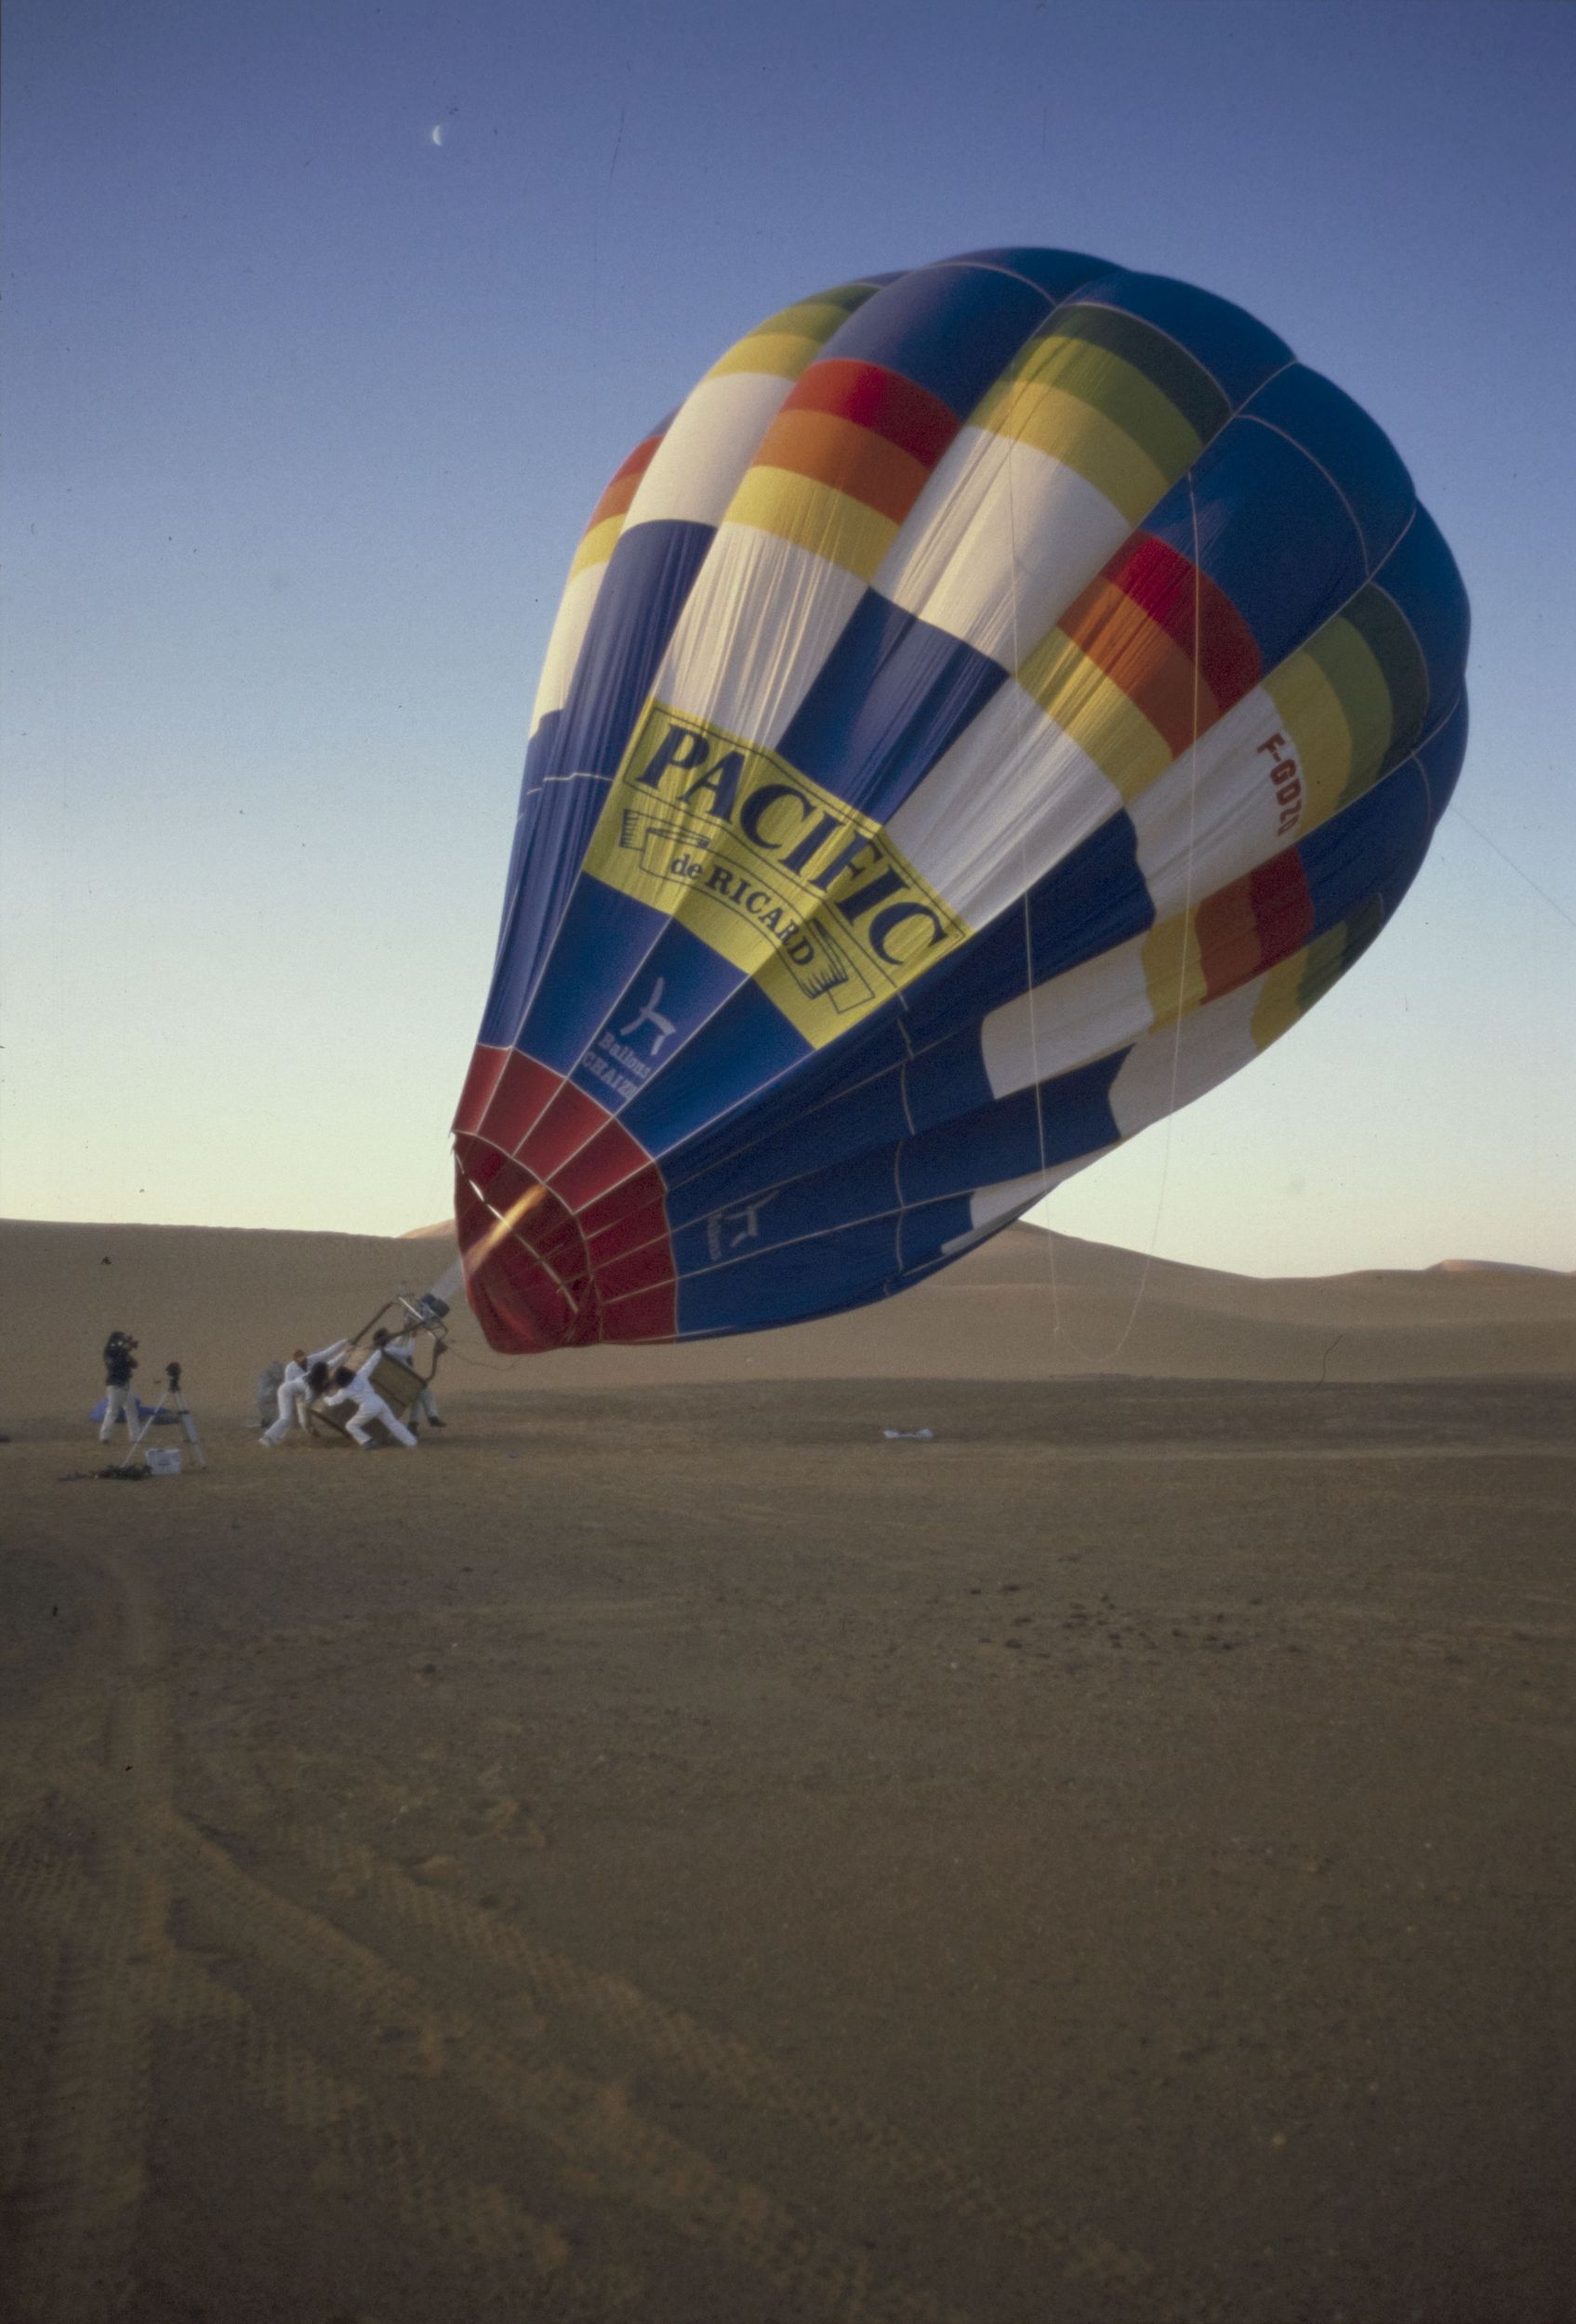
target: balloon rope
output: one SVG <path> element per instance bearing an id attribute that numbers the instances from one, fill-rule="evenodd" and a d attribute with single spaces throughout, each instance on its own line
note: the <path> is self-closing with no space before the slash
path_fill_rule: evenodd
<path id="1" fill-rule="evenodd" d="M 1450 809 L 1451 820 L 1468 829 L 1503 863 L 1524 881 L 1532 891 L 1560 918 L 1576 928 L 1576 918 L 1546 890 L 1540 885 L 1524 867 L 1464 813 L 1459 804 L 1452 800 Z"/>

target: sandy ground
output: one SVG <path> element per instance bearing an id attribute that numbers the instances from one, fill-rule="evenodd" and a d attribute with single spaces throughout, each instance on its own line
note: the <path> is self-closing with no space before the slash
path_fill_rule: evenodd
<path id="1" fill-rule="evenodd" d="M 412 1455 L 296 1446 L 270 1457 L 219 1392 L 200 1403 L 209 1469 L 134 1486 L 73 1477 L 99 1458 L 46 1349 L 0 1461 L 0 1919 L 3 1922 L 0 2314 L 21 2324 L 415 2324 L 569 2317 L 668 2324 L 1222 2322 L 1555 2324 L 1575 2313 L 1569 2211 L 1572 1381 L 1556 1377 L 1344 1382 L 924 1378 L 930 1328 L 910 1323 L 908 1377 L 753 1379 L 732 1343 L 732 1378 L 522 1387 L 520 1373 L 457 1372 L 448 1429 Z M 344 1277 L 273 1281 L 279 1304 L 381 1297 L 391 1248 L 342 1238 L 223 1238 L 347 1245 Z M 1446 1335 L 1507 1325 L 1440 1314 L 1471 1276 L 1401 1286 Z M 1319 1293 L 1377 1330 L 1369 1278 Z M 190 1291 L 184 1325 L 223 1335 Z"/>

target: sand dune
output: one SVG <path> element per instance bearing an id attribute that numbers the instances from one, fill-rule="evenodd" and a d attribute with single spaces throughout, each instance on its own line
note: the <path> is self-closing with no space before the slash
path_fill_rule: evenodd
<path id="1" fill-rule="evenodd" d="M 1426 1273 L 1461 1274 L 1531 1274 L 1543 1275 L 1557 1272 L 1518 1262 L 1466 1258 L 1446 1259 L 1437 1262 Z"/>
<path id="2" fill-rule="evenodd" d="M 902 1297 L 850 1314 L 738 1340 L 653 1350 L 591 1349 L 531 1362 L 497 1358 L 457 1302 L 457 1341 L 444 1376 L 449 1394 L 512 1389 L 524 1395 L 625 1385 L 783 1379 L 1035 1379 L 1086 1374 L 1272 1380 L 1356 1380 L 1576 1374 L 1576 1280 L 1559 1274 L 1481 1265 L 1261 1281 L 1017 1226 Z M 397 1287 L 418 1291 L 439 1276 L 453 1256 L 450 1230 L 436 1226 L 399 1239 L 325 1234 L 13 1221 L 0 1229 L 0 1287 L 10 1327 L 0 1353 L 0 1421 L 73 1414 L 99 1393 L 98 1350 L 111 1327 L 130 1329 L 141 1342 L 140 1389 L 158 1382 L 169 1358 L 182 1362 L 192 1401 L 230 1412 L 247 1406 L 258 1369 L 298 1340 L 313 1345 L 363 1324 Z"/>

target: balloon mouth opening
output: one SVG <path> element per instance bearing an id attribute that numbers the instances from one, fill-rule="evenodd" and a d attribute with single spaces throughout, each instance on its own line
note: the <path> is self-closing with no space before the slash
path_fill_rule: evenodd
<path id="1" fill-rule="evenodd" d="M 501 1353 L 533 1353 L 592 1342 L 600 1338 L 600 1307 L 584 1237 L 574 1212 L 547 1184 L 510 1156 L 476 1139 L 457 1140 L 456 1214 L 467 1298 L 490 1346 Z"/>

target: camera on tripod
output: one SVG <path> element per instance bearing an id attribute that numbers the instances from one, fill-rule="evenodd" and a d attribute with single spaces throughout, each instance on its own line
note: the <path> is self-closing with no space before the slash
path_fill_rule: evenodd
<path id="1" fill-rule="evenodd" d="M 102 1472 L 116 1475 L 179 1475 L 182 1455 L 174 1447 L 152 1446 L 143 1451 L 144 1441 L 158 1423 L 178 1425 L 190 1447 L 194 1466 L 203 1470 L 207 1464 L 195 1422 L 181 1389 L 182 1365 L 173 1360 L 163 1367 L 166 1384 L 154 1407 L 139 1406 L 139 1423 L 132 1433 L 126 1464 Z M 137 1465 L 139 1452 L 144 1466 Z"/>

